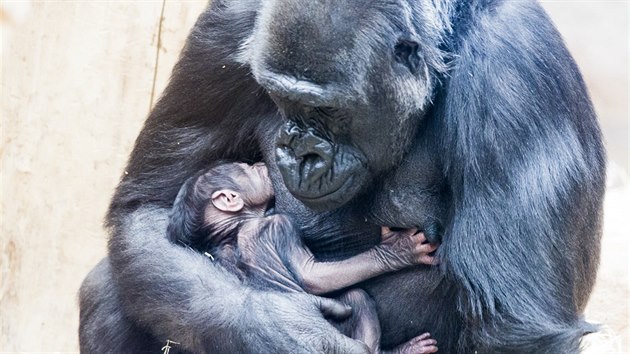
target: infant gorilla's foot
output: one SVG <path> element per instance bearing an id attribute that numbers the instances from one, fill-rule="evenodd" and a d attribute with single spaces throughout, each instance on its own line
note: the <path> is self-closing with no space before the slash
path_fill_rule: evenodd
<path id="1" fill-rule="evenodd" d="M 394 353 L 399 354 L 417 354 L 434 353 L 438 351 L 437 342 L 436 340 L 431 338 L 429 333 L 424 333 L 412 339 L 396 348 Z"/>

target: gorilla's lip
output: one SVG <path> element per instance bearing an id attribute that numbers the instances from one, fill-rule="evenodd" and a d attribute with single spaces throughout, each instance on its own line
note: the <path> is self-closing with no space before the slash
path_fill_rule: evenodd
<path id="1" fill-rule="evenodd" d="M 365 173 L 367 169 L 361 151 L 349 145 L 336 144 L 328 139 L 321 136 L 310 127 L 302 128 L 295 122 L 290 121 L 285 124 L 277 137 L 275 155 L 277 165 L 287 188 L 293 196 L 309 207 L 319 210 L 330 210 L 338 208 L 353 199 L 364 185 L 366 181 Z"/>
<path id="2" fill-rule="evenodd" d="M 309 207 L 320 210 L 330 210 L 335 209 L 345 204 L 353 198 L 358 192 L 361 186 L 360 183 L 355 184 L 355 175 L 350 175 L 338 188 L 325 194 L 315 197 L 310 197 L 301 195 L 296 191 L 291 191 L 292 194 L 299 200 Z M 340 191 L 348 195 L 346 197 L 342 198 L 337 195 Z"/>

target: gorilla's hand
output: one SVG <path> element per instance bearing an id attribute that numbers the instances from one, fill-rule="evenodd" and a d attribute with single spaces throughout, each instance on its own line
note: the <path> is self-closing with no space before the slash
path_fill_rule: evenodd
<path id="1" fill-rule="evenodd" d="M 368 347 L 364 344 L 343 335 L 334 328 L 324 317 L 334 320 L 341 320 L 346 318 L 352 313 L 350 308 L 334 300 L 305 294 L 254 291 L 247 296 L 239 322 L 242 326 L 246 352 L 259 353 L 369 353 Z"/>

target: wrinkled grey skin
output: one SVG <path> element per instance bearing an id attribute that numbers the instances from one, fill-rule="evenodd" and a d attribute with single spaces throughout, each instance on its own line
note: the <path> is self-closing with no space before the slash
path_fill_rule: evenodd
<path id="1" fill-rule="evenodd" d="M 378 242 L 378 225 L 432 229 L 441 238 L 439 270 L 421 266 L 368 281 L 360 286 L 373 298 L 381 325 L 383 348 L 390 348 L 428 330 L 444 353 L 577 353 L 581 336 L 593 330 L 581 317 L 595 278 L 599 255 L 605 160 L 600 131 L 582 77 L 552 24 L 536 2 L 500 0 L 358 0 L 336 1 L 294 0 L 215 0 L 195 25 L 168 87 L 143 127 L 106 219 L 111 232 L 108 258 L 89 275 L 81 290 L 81 345 L 83 352 L 96 353 L 140 347 L 155 353 L 168 338 L 182 343 L 178 350 L 220 353 L 244 352 L 339 353 L 365 352 L 365 346 L 340 335 L 321 315 L 337 313 L 339 304 L 313 296 L 253 291 L 201 256 L 168 242 L 165 236 L 165 217 L 183 181 L 213 160 L 265 161 L 269 165 L 280 212 L 288 214 L 301 226 L 305 242 L 320 259 L 339 259 L 363 251 Z"/>

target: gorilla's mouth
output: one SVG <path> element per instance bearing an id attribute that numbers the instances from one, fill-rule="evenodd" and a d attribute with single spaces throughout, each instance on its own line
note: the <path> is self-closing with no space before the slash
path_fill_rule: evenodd
<path id="1" fill-rule="evenodd" d="M 330 210 L 340 207 L 349 201 L 362 190 L 367 179 L 367 171 L 363 162 L 363 154 L 349 146 L 334 143 L 322 137 L 312 128 L 303 129 L 293 122 L 287 122 L 281 130 L 277 140 L 276 153 L 277 164 L 288 190 L 298 199 L 311 208 L 319 210 Z"/>

